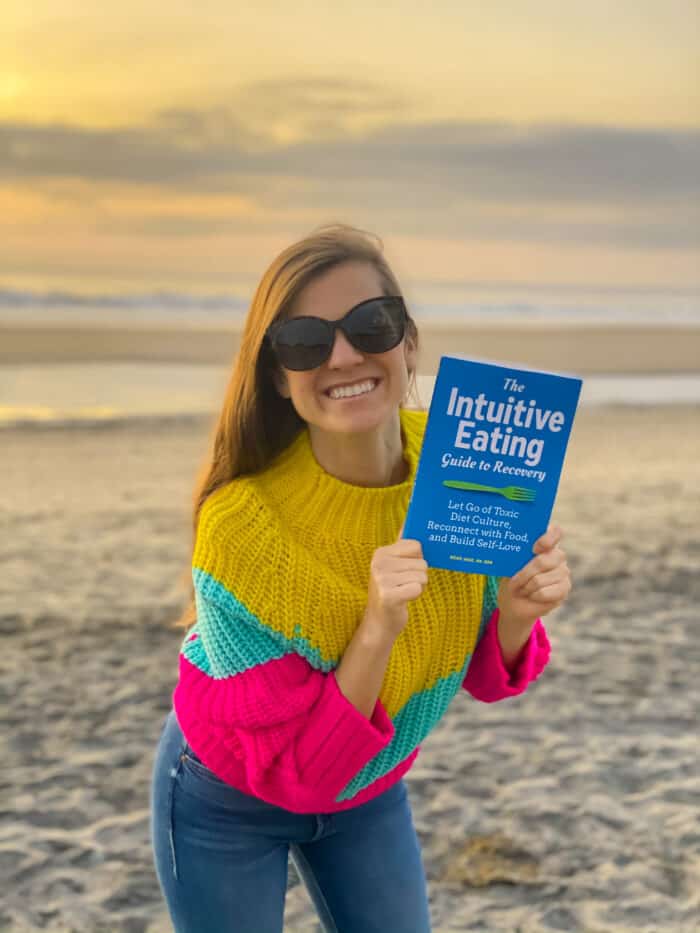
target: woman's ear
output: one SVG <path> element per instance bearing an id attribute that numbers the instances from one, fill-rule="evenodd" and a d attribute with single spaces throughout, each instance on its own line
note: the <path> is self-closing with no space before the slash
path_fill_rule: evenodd
<path id="1" fill-rule="evenodd" d="M 413 338 L 407 333 L 404 342 L 404 352 L 405 360 L 409 373 L 415 372 L 417 364 L 417 355 L 418 357 L 417 345 Z"/>

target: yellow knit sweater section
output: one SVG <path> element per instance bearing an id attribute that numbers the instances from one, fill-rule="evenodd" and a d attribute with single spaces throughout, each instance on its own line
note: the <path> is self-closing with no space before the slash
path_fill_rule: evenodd
<path id="1" fill-rule="evenodd" d="M 330 670 L 339 662 L 365 611 L 368 592 L 370 563 L 375 549 L 395 542 L 410 500 L 428 413 L 400 409 L 404 457 L 410 468 L 404 482 L 386 487 L 365 487 L 349 484 L 327 473 L 315 459 L 307 426 L 269 466 L 255 475 L 241 476 L 215 491 L 203 505 L 200 515 L 193 562 L 199 580 L 206 580 L 206 598 L 214 599 L 221 586 L 246 609 L 246 624 L 259 624 L 275 633 L 284 650 L 297 650 L 319 669 Z M 428 583 L 421 596 L 409 603 L 409 620 L 393 647 L 379 698 L 390 717 L 394 717 L 416 693 L 442 687 L 441 681 L 464 670 L 479 633 L 486 576 L 429 568 Z"/>

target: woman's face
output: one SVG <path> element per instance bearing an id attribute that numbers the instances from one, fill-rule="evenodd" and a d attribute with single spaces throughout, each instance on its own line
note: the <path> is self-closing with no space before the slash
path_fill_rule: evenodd
<path id="1" fill-rule="evenodd" d="M 290 399 L 297 413 L 309 424 L 326 431 L 349 433 L 371 431 L 393 418 L 408 389 L 409 373 L 415 366 L 415 348 L 409 345 L 406 335 L 396 347 L 382 354 L 365 354 L 354 348 L 340 330 L 336 330 L 334 344 L 330 357 L 317 368 L 306 371 L 281 370 L 281 374 L 276 374 L 275 383 L 280 394 Z M 311 315 L 330 320 L 339 320 L 353 307 L 363 301 L 384 294 L 379 274 L 370 263 L 350 261 L 333 268 L 307 285 L 298 298 L 288 317 Z M 334 387 L 370 381 L 374 383 L 372 390 L 359 396 L 333 399 L 328 391 Z"/>

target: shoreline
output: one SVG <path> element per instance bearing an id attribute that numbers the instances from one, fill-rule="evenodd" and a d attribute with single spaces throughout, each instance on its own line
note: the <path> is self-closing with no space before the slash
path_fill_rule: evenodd
<path id="1" fill-rule="evenodd" d="M 488 324 L 438 319 L 419 323 L 419 370 L 424 373 L 436 371 L 441 356 L 447 352 L 477 359 L 577 375 L 700 372 L 700 326 L 681 324 L 638 324 L 530 321 L 495 321 Z M 86 325 L 0 322 L 0 365 L 126 361 L 231 364 L 236 354 L 243 326 L 240 322 L 225 326 L 209 323 L 163 325 L 144 322 L 121 324 Z"/>
<path id="2" fill-rule="evenodd" d="M 0 416 L 0 436 L 10 442 L 13 434 L 20 438 L 25 435 L 51 434 L 59 432 L 88 433 L 122 431 L 154 433 L 185 429 L 195 432 L 213 430 L 217 419 L 217 411 L 165 412 L 116 412 L 88 413 L 66 413 L 64 417 L 44 417 L 33 415 L 3 420 Z M 658 401 L 636 404 L 612 400 L 595 403 L 594 409 L 598 416 L 624 418 L 637 415 L 662 416 L 673 417 L 677 414 L 694 416 L 700 409 L 700 403 L 693 401 Z M 576 418 L 590 414 L 583 405 Z M 427 410 L 427 406 L 420 408 L 408 405 L 409 410 Z"/>

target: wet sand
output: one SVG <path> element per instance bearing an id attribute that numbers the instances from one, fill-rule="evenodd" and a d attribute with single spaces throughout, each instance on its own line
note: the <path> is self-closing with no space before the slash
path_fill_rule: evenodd
<path id="1" fill-rule="evenodd" d="M 668 373 L 700 371 L 700 326 L 689 324 L 582 323 L 574 320 L 554 322 L 538 320 L 499 319 L 488 322 L 432 318 L 419 320 L 421 371 L 436 372 L 440 357 L 445 352 L 512 364 L 584 375 L 595 373 Z M 195 324 L 103 323 L 98 326 L 86 324 L 25 323 L 0 319 L 0 364 L 75 362 L 136 361 L 230 364 L 237 350 L 243 326 L 236 324 L 228 326 L 202 322 Z"/>
<path id="2" fill-rule="evenodd" d="M 620 931 L 696 931 L 700 925 L 700 781 L 698 773 L 700 546 L 700 407 L 592 408 L 578 412 L 554 516 L 563 527 L 574 587 L 567 604 L 545 620 L 553 646 L 552 664 L 523 697 L 489 705 L 459 696 L 425 745 L 407 780 L 429 879 L 434 931 L 616 933 Z M 158 933 L 171 929 L 154 875 L 148 835 L 148 792 L 153 753 L 175 682 L 180 634 L 166 627 L 182 605 L 179 577 L 190 556 L 189 502 L 194 475 L 205 453 L 210 419 L 185 418 L 68 428 L 5 429 L 2 433 L 2 586 L 0 590 L 2 717 L 0 930 Z M 288 931 L 318 930 L 305 890 L 292 879 L 286 910 Z"/>

